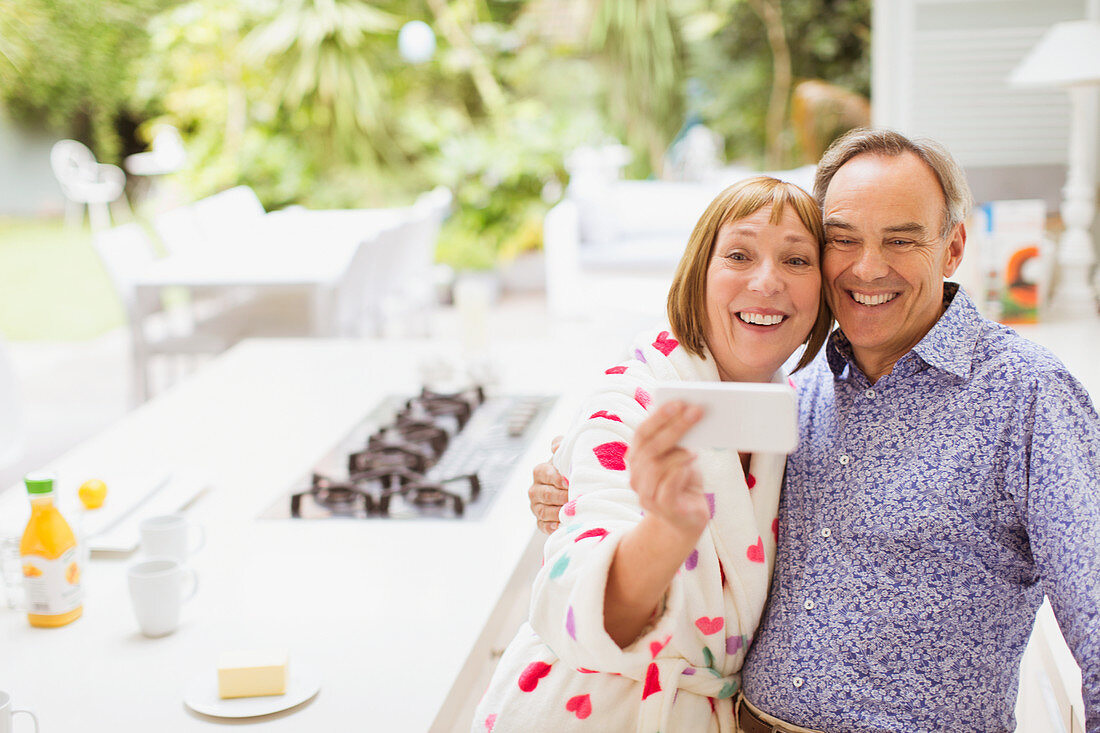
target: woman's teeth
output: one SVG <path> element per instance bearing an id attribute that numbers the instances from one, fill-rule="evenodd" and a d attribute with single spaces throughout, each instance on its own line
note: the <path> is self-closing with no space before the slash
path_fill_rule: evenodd
<path id="1" fill-rule="evenodd" d="M 768 315 L 753 313 L 749 313 L 739 312 L 737 315 L 740 320 L 749 324 L 769 326 L 777 324 L 784 320 L 786 316 L 780 315 Z"/>
<path id="2" fill-rule="evenodd" d="M 851 295 L 856 302 L 865 305 L 872 306 L 879 305 L 892 300 L 899 294 L 891 293 L 875 295 L 867 295 L 852 291 Z"/>

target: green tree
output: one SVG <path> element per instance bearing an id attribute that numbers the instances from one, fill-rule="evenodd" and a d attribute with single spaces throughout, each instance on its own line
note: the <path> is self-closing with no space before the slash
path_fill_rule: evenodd
<path id="1" fill-rule="evenodd" d="M 677 18 L 668 0 L 597 0 L 589 42 L 603 65 L 609 115 L 622 131 L 625 140 L 640 156 L 646 169 L 660 173 L 664 152 L 684 121 L 684 51 Z"/>
<path id="2" fill-rule="evenodd" d="M 802 79 L 823 79 L 867 96 L 870 90 L 870 34 L 871 0 L 803 0 L 799 2 L 768 0 L 719 0 L 715 2 L 693 0 L 685 8 L 692 17 L 708 19 L 693 25 L 687 74 L 702 84 L 698 110 L 707 123 L 727 140 L 727 156 L 757 165 L 763 163 L 765 150 L 772 149 L 771 165 L 789 165 L 794 160 L 793 139 L 785 117 L 781 123 L 769 122 L 763 99 L 774 99 L 775 71 L 773 48 L 761 14 L 766 4 L 774 6 L 780 15 L 789 55 L 789 72 L 792 83 Z M 788 104 L 784 99 L 773 100 L 771 108 Z M 773 22 L 771 40 L 776 38 Z M 769 134 L 774 143 L 768 146 Z"/>
<path id="3" fill-rule="evenodd" d="M 273 6 L 239 46 L 242 62 L 252 66 L 271 69 L 268 100 L 293 120 L 304 115 L 307 126 L 324 134 L 332 143 L 336 155 L 358 159 L 373 155 L 393 166 L 406 162 L 388 130 L 388 111 L 391 106 L 386 81 L 379 62 L 393 42 L 399 21 L 394 15 L 359 0 L 286 0 Z"/>
<path id="4" fill-rule="evenodd" d="M 142 113 L 131 105 L 134 83 L 133 62 L 148 51 L 148 36 L 145 30 L 147 21 L 171 0 L 20 0 L 0 5 L 0 100 L 15 117 L 34 124 L 45 124 L 63 134 L 87 141 L 101 160 L 118 163 L 124 144 L 117 130 L 122 117 Z"/>

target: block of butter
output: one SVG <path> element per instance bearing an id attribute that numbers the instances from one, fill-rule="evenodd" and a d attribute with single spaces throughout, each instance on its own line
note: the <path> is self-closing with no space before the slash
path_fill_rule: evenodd
<path id="1" fill-rule="evenodd" d="M 218 670 L 218 683 L 219 695 L 221 699 L 278 695 L 286 693 L 289 654 L 287 650 L 265 650 L 261 651 L 229 651 L 222 654 L 219 659 Z"/>

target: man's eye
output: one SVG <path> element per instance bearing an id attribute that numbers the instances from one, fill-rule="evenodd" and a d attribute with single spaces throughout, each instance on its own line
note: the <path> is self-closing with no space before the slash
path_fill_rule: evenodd
<path id="1" fill-rule="evenodd" d="M 832 244 L 840 246 L 846 246 L 854 244 L 854 240 L 842 237 L 834 237 L 829 240 Z"/>
<path id="2" fill-rule="evenodd" d="M 889 244 L 896 246 L 904 246 L 910 244 L 909 240 L 897 239 L 892 239 L 894 240 L 889 240 Z"/>

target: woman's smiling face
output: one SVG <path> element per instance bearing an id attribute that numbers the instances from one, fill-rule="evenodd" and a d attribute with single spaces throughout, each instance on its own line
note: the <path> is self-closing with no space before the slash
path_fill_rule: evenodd
<path id="1" fill-rule="evenodd" d="M 773 208 L 769 205 L 744 218 L 727 223 L 719 229 L 707 271 L 706 290 L 706 342 L 723 381 L 769 381 L 775 372 L 806 339 L 819 313 L 821 279 L 818 243 L 790 206 L 786 206 L 778 223 L 771 223 Z"/>

